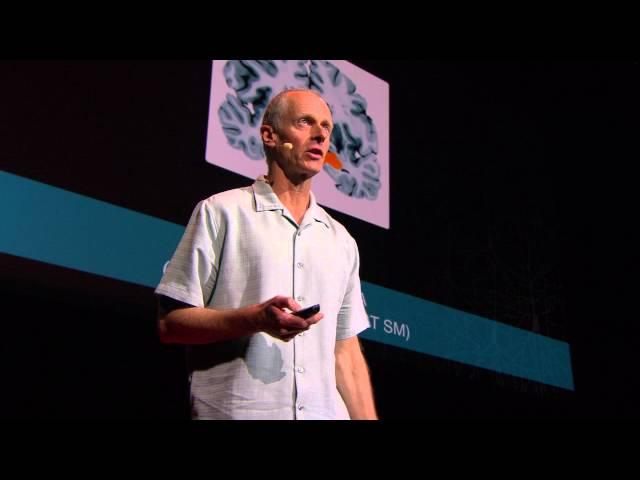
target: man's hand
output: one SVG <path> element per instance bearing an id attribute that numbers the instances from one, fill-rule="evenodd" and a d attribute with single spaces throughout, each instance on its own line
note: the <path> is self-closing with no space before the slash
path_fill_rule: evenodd
<path id="1" fill-rule="evenodd" d="M 322 319 L 324 315 L 320 312 L 305 320 L 289 313 L 284 310 L 295 311 L 300 310 L 301 306 L 292 298 L 283 296 L 277 296 L 257 306 L 254 319 L 256 327 L 274 337 L 286 342 L 290 340 L 300 333 L 309 329 L 309 327 Z"/>

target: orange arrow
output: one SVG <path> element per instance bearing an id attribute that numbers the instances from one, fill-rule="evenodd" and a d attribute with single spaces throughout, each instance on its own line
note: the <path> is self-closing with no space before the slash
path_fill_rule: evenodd
<path id="1" fill-rule="evenodd" d="M 329 164 L 331 167 L 339 171 L 342 170 L 342 163 L 338 156 L 334 153 L 330 151 L 328 151 L 325 157 L 325 163 Z"/>

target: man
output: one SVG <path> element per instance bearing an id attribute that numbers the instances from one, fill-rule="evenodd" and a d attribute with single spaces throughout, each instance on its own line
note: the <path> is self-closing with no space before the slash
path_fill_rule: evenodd
<path id="1" fill-rule="evenodd" d="M 268 174 L 258 178 L 252 186 L 213 195 L 196 206 L 183 237 L 156 291 L 159 296 L 159 331 L 162 342 L 186 344 L 190 376 L 192 417 L 198 419 L 374 419 L 376 414 L 368 370 L 357 335 L 369 326 L 362 300 L 357 245 L 346 229 L 318 206 L 311 190 L 311 178 L 321 171 L 333 126 L 330 109 L 318 94 L 309 90 L 287 90 L 274 97 L 267 108 L 260 131 L 268 163 Z M 306 319 L 291 314 L 312 304 L 320 304 L 321 311 Z"/>

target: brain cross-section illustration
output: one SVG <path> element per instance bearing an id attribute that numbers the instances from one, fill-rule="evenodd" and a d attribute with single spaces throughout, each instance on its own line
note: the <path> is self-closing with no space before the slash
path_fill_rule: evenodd
<path id="1" fill-rule="evenodd" d="M 336 66 L 329 61 L 307 60 L 230 60 L 225 63 L 223 69 L 224 80 L 230 90 L 216 109 L 221 128 L 228 143 L 232 148 L 242 151 L 247 160 L 259 161 L 265 158 L 259 131 L 264 111 L 272 96 L 286 88 L 307 88 L 318 92 L 328 104 L 333 114 L 334 128 L 331 138 L 331 145 L 323 167 L 338 191 L 349 197 L 366 200 L 377 200 L 381 185 L 381 167 L 378 160 L 379 146 L 375 122 L 367 112 L 367 101 L 358 91 L 356 84 Z"/>

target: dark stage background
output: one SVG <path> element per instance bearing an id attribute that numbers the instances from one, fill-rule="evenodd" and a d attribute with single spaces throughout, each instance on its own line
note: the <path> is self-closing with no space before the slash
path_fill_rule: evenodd
<path id="1" fill-rule="evenodd" d="M 382 419 L 628 418 L 639 416 L 640 386 L 636 369 L 640 344 L 636 307 L 631 301 L 636 295 L 635 179 L 630 167 L 637 159 L 639 64 L 635 61 L 349 61 L 390 83 L 391 118 L 391 231 L 328 209 L 359 242 L 363 280 L 570 343 L 576 391 L 567 391 L 370 341 L 364 341 Z M 183 225 L 197 201 L 216 192 L 249 184 L 250 180 L 204 162 L 211 62 L 203 61 L 6 61 L 0 63 L 0 158 L 2 170 Z M 182 347 L 161 345 L 155 333 L 155 301 L 151 289 L 2 253 L 0 260 L 2 303 L 2 417 L 9 418 L 187 419 L 188 405 Z"/>

